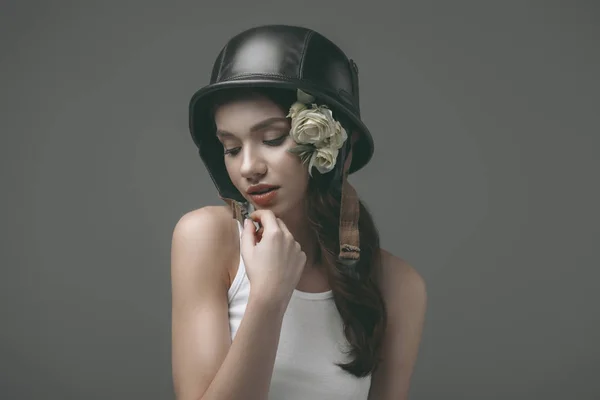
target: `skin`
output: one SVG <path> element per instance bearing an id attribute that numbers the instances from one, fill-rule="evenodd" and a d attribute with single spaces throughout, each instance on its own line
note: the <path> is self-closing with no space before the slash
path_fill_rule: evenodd
<path id="1" fill-rule="evenodd" d="M 173 377 L 177 399 L 220 399 L 231 398 L 264 399 L 267 394 L 285 308 L 280 308 L 251 293 L 245 315 L 234 342 L 229 338 L 227 291 L 237 270 L 240 252 L 237 226 L 227 207 L 210 206 L 189 212 L 178 221 L 173 233 L 171 263 L 173 307 L 172 317 Z M 221 106 L 215 114 L 215 120 L 225 151 L 225 163 L 231 180 L 243 195 L 251 184 L 264 183 L 281 186 L 277 200 L 269 209 L 283 221 L 310 260 L 315 249 L 300 206 L 306 192 L 309 177 L 307 169 L 296 156 L 287 152 L 294 144 L 288 133 L 290 128 L 289 121 L 282 120 L 287 113 L 264 97 L 237 101 Z M 369 400 L 408 400 L 410 382 L 418 355 L 427 304 L 426 284 L 420 274 L 407 262 L 381 248 L 383 272 L 379 283 L 388 308 L 388 325 L 382 349 L 383 361 L 379 369 L 373 374 Z M 306 265 L 296 289 L 309 292 L 321 292 L 329 289 L 326 277 L 318 265 Z M 281 118 L 254 130 L 250 128 L 273 118 Z"/>

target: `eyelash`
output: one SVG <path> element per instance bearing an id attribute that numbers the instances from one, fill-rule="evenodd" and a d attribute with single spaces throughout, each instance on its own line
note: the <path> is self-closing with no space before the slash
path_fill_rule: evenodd
<path id="1" fill-rule="evenodd" d="M 285 140 L 289 134 L 285 134 L 276 139 L 265 141 L 263 141 L 263 143 L 269 146 L 273 146 L 273 147 L 281 145 Z M 232 149 L 226 149 L 224 152 L 225 155 L 235 156 L 239 151 L 239 148 L 234 148 Z"/>

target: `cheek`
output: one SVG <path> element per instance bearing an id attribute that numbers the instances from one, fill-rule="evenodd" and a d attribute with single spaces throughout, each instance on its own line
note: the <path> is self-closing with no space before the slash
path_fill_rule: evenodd
<path id="1" fill-rule="evenodd" d="M 277 157 L 277 165 L 285 171 L 286 175 L 297 177 L 301 174 L 303 170 L 307 170 L 307 165 L 303 164 L 299 156 L 288 152 L 286 149 L 283 149 Z"/>
<path id="2" fill-rule="evenodd" d="M 288 168 L 292 167 L 293 169 L 299 162 L 299 158 L 293 154 L 288 151 L 292 146 L 288 145 L 283 145 L 281 146 L 272 148 L 268 150 L 268 159 L 270 160 L 270 164 L 274 166 L 276 165 L 278 168 L 284 166 Z"/>
<path id="3" fill-rule="evenodd" d="M 236 159 L 232 158 L 225 157 L 224 163 L 228 174 L 230 179 L 234 185 L 235 186 L 239 189 L 238 184 L 241 175 L 240 174 L 240 167 L 238 164 Z"/>
<path id="4" fill-rule="evenodd" d="M 308 165 L 303 164 L 298 156 L 287 151 L 287 147 L 282 147 L 272 152 L 271 151 L 269 164 L 271 171 L 282 183 L 287 182 L 293 182 L 295 187 L 298 185 L 303 186 L 308 177 Z"/>
<path id="5" fill-rule="evenodd" d="M 298 189 L 300 191 L 304 191 L 307 186 L 310 177 L 308 171 L 308 163 L 302 163 L 301 159 L 296 155 L 290 153 L 286 159 L 284 168 L 286 179 L 290 182 L 294 182 L 294 184 Z"/>

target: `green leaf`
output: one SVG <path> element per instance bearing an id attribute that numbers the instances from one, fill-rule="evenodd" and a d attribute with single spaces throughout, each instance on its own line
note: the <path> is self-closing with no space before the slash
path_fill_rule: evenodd
<path id="1" fill-rule="evenodd" d="M 299 145 L 292 148 L 288 150 L 289 152 L 294 154 L 311 153 L 315 150 L 315 146 L 311 144 L 307 145 Z"/>
<path id="2" fill-rule="evenodd" d="M 304 153 L 300 155 L 302 163 L 304 164 L 308 163 L 312 155 L 312 153 Z"/>

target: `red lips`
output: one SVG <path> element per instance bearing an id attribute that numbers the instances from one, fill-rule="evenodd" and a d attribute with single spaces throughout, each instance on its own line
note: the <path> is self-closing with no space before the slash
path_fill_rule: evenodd
<path id="1" fill-rule="evenodd" d="M 259 194 L 266 191 L 274 189 L 279 187 L 272 185 L 264 184 L 260 184 L 258 185 L 254 185 L 249 187 L 247 191 L 247 193 L 251 195 L 255 194 Z"/>
<path id="2" fill-rule="evenodd" d="M 279 187 L 274 185 L 262 184 L 256 185 L 250 187 L 247 191 L 253 202 L 258 206 L 265 207 L 272 203 L 275 199 L 277 195 Z"/>

